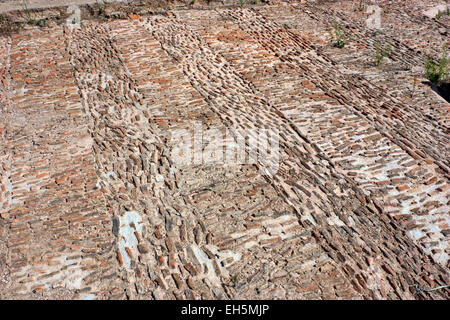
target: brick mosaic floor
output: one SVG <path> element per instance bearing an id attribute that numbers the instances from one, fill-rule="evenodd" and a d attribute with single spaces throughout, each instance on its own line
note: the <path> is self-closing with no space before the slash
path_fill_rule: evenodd
<path id="1" fill-rule="evenodd" d="M 176 10 L 160 14 L 104 22 L 86 21 L 81 27 L 51 24 L 46 27 L 30 27 L 0 38 L 0 286 L 0 298 L 119 299 L 449 299 L 450 289 L 417 292 L 416 287 L 431 288 L 450 283 L 449 271 L 449 115 L 450 105 L 430 88 L 416 68 L 423 63 L 421 49 L 438 58 L 449 20 L 437 21 L 422 15 L 426 7 L 395 1 L 380 1 L 385 27 L 375 34 L 366 28 L 363 14 L 352 1 L 314 1 L 272 2 L 249 8 L 217 8 L 213 10 Z M 275 176 L 264 173 L 257 159 L 251 164 L 194 164 L 178 167 L 170 151 L 176 144 L 171 135 L 178 130 L 191 130 L 194 122 L 223 133 L 231 129 L 239 132 L 265 126 L 280 130 L 278 170 Z M 337 20 L 353 36 L 342 49 L 331 47 L 332 22 Z M 391 43 L 392 53 L 379 68 L 371 63 L 376 41 Z M 225 143 L 236 143 L 237 135 L 232 135 Z"/>

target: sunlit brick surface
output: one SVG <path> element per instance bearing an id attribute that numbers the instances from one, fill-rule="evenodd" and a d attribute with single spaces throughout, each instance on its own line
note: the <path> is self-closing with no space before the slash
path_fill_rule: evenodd
<path id="1" fill-rule="evenodd" d="M 416 293 L 416 284 L 427 289 L 449 283 L 449 234 L 448 103 L 418 79 L 415 94 L 410 94 L 413 67 L 421 64 L 420 43 L 411 38 L 407 25 L 431 31 L 434 37 L 429 49 L 438 57 L 441 26 L 406 6 L 402 12 L 413 17 L 409 20 L 390 13 L 384 22 L 402 26 L 397 34 L 387 27 L 375 37 L 392 43 L 392 54 L 380 68 L 369 64 L 367 58 L 374 52 L 374 39 L 357 12 L 342 1 L 328 11 L 325 4 L 276 2 L 251 9 L 181 10 L 129 20 L 113 20 L 107 23 L 85 22 L 80 29 L 72 26 L 30 27 L 0 40 L 0 298 L 153 299 L 410 299 L 415 298 L 448 299 L 449 290 Z M 231 128 L 237 132 L 268 126 L 280 131 L 278 171 L 275 176 L 262 174 L 259 164 L 194 164 L 177 168 L 170 150 L 177 143 L 170 137 L 177 129 L 191 130 L 193 122 L 222 133 Z M 335 18 L 352 32 L 353 38 L 342 50 L 330 45 L 331 21 Z M 224 144 L 237 143 L 232 135 Z"/>

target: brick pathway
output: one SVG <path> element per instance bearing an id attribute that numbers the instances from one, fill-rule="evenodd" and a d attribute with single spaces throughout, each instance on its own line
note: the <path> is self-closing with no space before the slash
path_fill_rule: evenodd
<path id="1" fill-rule="evenodd" d="M 0 40 L 0 151 L 0 298 L 157 299 L 448 299 L 449 289 L 416 294 L 415 285 L 429 288 L 449 283 L 449 255 L 448 104 L 424 85 L 419 85 L 414 97 L 408 97 L 407 71 L 420 62 L 417 52 L 388 30 L 381 32 L 378 39 L 393 40 L 393 54 L 386 64 L 408 68 L 387 78 L 388 70 L 366 64 L 375 44 L 370 34 L 343 5 L 334 7 L 335 13 L 327 13 L 321 5 L 279 3 L 254 9 L 181 10 L 132 20 L 113 20 L 107 23 L 87 22 L 80 28 L 63 26 L 31 27 Z M 265 174 L 257 154 L 253 164 L 195 164 L 177 167 L 169 151 L 178 144 L 171 136 L 177 130 L 192 130 L 193 122 L 201 123 L 204 129 L 235 132 L 226 143 L 236 144 L 239 131 L 266 126 L 280 130 L 278 173 L 274 176 Z M 330 48 L 328 36 L 332 17 L 353 31 L 354 39 L 343 49 Z"/>

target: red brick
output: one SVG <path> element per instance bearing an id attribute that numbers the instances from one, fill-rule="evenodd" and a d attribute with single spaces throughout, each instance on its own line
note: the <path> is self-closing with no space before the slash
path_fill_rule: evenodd
<path id="1" fill-rule="evenodd" d="M 397 189 L 399 191 L 403 191 L 409 189 L 409 186 L 405 184 L 405 185 L 398 186 Z"/>

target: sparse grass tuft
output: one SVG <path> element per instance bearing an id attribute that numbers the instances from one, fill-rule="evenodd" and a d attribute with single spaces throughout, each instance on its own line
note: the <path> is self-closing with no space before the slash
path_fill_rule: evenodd
<path id="1" fill-rule="evenodd" d="M 96 5 L 98 9 L 98 15 L 101 16 L 105 15 L 106 11 L 106 2 L 104 2 L 104 0 L 102 5 L 97 1 L 99 0 L 96 0 Z"/>
<path id="2" fill-rule="evenodd" d="M 28 7 L 26 0 L 22 0 L 22 7 L 23 11 L 25 14 L 27 21 L 28 24 L 34 25 L 35 23 L 34 19 L 31 17 L 31 13 Z"/>
<path id="3" fill-rule="evenodd" d="M 22 0 L 22 5 L 23 11 L 26 17 L 27 21 L 28 24 L 37 26 L 42 27 L 46 25 L 47 21 L 45 18 L 41 18 L 37 20 L 33 19 L 30 11 L 28 8 L 27 2 L 26 0 Z"/>
<path id="4" fill-rule="evenodd" d="M 450 8 L 448 2 L 448 0 L 444 1 L 446 2 L 446 9 L 445 13 L 446 15 L 450 15 Z"/>
<path id="5" fill-rule="evenodd" d="M 40 26 L 38 27 L 42 27 L 46 25 L 46 19 L 37 19 L 39 20 L 35 21 L 35 25 Z"/>
<path id="6" fill-rule="evenodd" d="M 438 20 L 442 17 L 442 12 L 439 10 L 435 17 L 437 21 Z"/>
<path id="7" fill-rule="evenodd" d="M 334 47 L 342 48 L 345 46 L 346 42 L 346 38 L 347 38 L 346 34 L 340 25 L 334 21 L 332 24 L 334 29 L 334 39 L 335 37 L 333 44 Z"/>
<path id="8" fill-rule="evenodd" d="M 428 56 L 426 57 L 425 66 L 425 70 L 427 79 L 435 85 L 439 86 L 444 83 L 449 81 L 449 70 L 448 47 L 447 49 L 448 44 L 447 43 L 443 45 L 443 50 L 442 55 L 438 63 L 434 62 L 432 58 Z"/>
<path id="9" fill-rule="evenodd" d="M 375 66 L 379 66 L 384 58 L 389 56 L 391 52 L 391 46 L 389 42 L 386 46 L 387 47 L 381 48 L 379 41 L 378 43 L 377 41 L 375 45 L 376 53 L 374 61 Z"/>
<path id="10" fill-rule="evenodd" d="M 427 79 L 431 81 L 432 83 L 436 84 L 438 81 L 440 77 L 439 75 L 438 66 L 429 55 L 426 57 L 425 66 L 425 70 Z"/>

